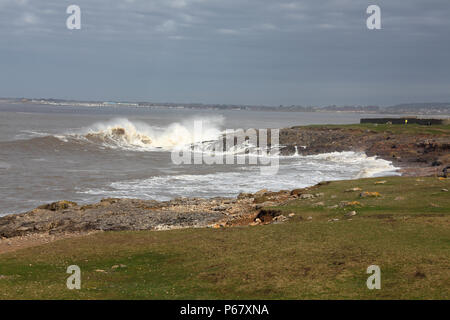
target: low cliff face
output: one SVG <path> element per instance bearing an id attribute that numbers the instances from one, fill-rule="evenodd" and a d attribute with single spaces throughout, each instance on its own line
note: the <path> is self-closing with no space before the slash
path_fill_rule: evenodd
<path id="1" fill-rule="evenodd" d="M 300 154 L 306 155 L 331 152 L 354 151 L 363 151 L 369 156 L 378 156 L 384 159 L 392 161 L 397 165 L 403 167 L 415 167 L 419 166 L 442 167 L 450 164 L 450 128 L 445 127 L 441 130 L 432 131 L 427 127 L 414 127 L 406 129 L 399 126 L 372 126 L 374 129 L 369 129 L 365 126 L 340 126 L 296 127 L 280 130 L 280 144 L 286 146 L 281 152 L 286 155 L 295 153 L 296 148 Z"/>

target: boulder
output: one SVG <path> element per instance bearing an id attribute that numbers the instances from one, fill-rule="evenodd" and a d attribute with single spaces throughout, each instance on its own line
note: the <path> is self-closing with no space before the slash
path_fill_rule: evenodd
<path id="1" fill-rule="evenodd" d="M 347 217 L 351 217 L 356 215 L 357 214 L 356 211 L 352 211 L 348 212 L 344 215 Z"/>
<path id="2" fill-rule="evenodd" d="M 240 200 L 248 198 L 253 198 L 253 194 L 249 193 L 240 193 L 237 198 L 238 199 Z"/>
<path id="3" fill-rule="evenodd" d="M 280 215 L 275 217 L 274 217 L 273 221 L 278 222 L 283 222 L 287 220 L 287 217 L 283 216 L 285 215 Z"/>
<path id="4" fill-rule="evenodd" d="M 77 206 L 78 204 L 74 202 L 64 200 L 62 201 L 54 202 L 52 203 L 39 206 L 38 209 L 48 210 L 53 211 L 58 211 L 67 209 L 73 207 Z"/>
<path id="5" fill-rule="evenodd" d="M 303 189 L 295 189 L 290 192 L 291 195 L 293 196 L 297 196 L 301 194 L 303 192 L 305 192 L 305 189 L 301 188 Z"/>
<path id="6" fill-rule="evenodd" d="M 263 196 L 270 191 L 266 190 L 268 189 L 263 189 L 259 191 L 257 191 L 254 195 L 255 197 L 259 197 Z"/>

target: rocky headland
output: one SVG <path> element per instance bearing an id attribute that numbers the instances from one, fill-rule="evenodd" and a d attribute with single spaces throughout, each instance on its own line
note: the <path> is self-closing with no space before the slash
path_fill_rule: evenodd
<path id="1" fill-rule="evenodd" d="M 450 129 L 445 129 L 433 131 L 422 130 L 402 130 L 400 126 L 393 125 L 388 129 L 377 130 L 377 125 L 372 129 L 362 126 L 319 126 L 286 128 L 280 131 L 280 144 L 284 146 L 281 153 L 288 155 L 297 152 L 303 155 L 310 155 L 324 153 L 349 151 L 364 152 L 369 156 L 375 156 L 393 162 L 395 166 L 400 167 L 401 174 L 412 176 L 431 175 L 442 172 L 444 168 L 450 164 Z"/>

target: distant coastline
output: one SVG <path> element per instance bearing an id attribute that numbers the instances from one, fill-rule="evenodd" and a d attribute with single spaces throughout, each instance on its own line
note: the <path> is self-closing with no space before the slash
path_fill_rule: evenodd
<path id="1" fill-rule="evenodd" d="M 311 106 L 293 105 L 287 106 L 283 105 L 275 106 L 253 105 L 217 104 L 191 103 L 153 102 L 142 101 L 138 102 L 118 101 L 84 101 L 44 98 L 0 98 L 0 103 L 25 103 L 42 105 L 65 106 L 96 107 L 145 107 L 177 109 L 211 110 L 260 111 L 283 112 L 325 112 L 379 114 L 394 114 L 423 115 L 446 116 L 450 116 L 450 102 L 405 103 L 386 107 L 373 105 L 340 105 L 318 106 Z"/>

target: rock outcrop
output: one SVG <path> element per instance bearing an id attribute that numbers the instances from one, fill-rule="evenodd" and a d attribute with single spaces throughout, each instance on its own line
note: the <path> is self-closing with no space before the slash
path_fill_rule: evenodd
<path id="1" fill-rule="evenodd" d="M 294 127 L 280 130 L 280 144 L 286 147 L 280 151 L 285 155 L 295 154 L 296 150 L 299 154 L 308 155 L 323 153 L 349 151 L 364 152 L 369 156 L 377 156 L 389 161 L 393 161 L 396 166 L 403 167 L 433 167 L 441 171 L 446 165 L 450 165 L 450 137 L 448 134 L 434 135 L 423 133 L 413 134 L 384 131 L 379 132 L 372 130 L 359 128 L 331 127 Z M 426 174 L 424 169 L 421 174 Z"/>
<path id="2" fill-rule="evenodd" d="M 210 227 L 220 228 L 227 226 L 283 222 L 285 217 L 277 218 L 279 214 L 277 210 L 266 209 L 272 206 L 281 205 L 293 199 L 303 199 L 308 200 L 323 196 L 319 193 L 310 194 L 315 187 L 298 189 L 293 192 L 286 190 L 275 192 L 264 190 L 259 191 L 254 194 L 249 193 L 241 194 L 236 198 L 213 198 L 209 199 L 197 198 L 179 198 L 169 201 L 163 201 L 113 198 L 104 199 L 95 204 L 81 205 L 68 201 L 61 201 L 44 205 L 25 213 L 8 215 L 0 218 L 0 237 L 8 238 L 33 234 L 48 234 L 86 232 L 100 230 L 104 231 L 127 230 L 161 230 L 181 228 Z"/>

